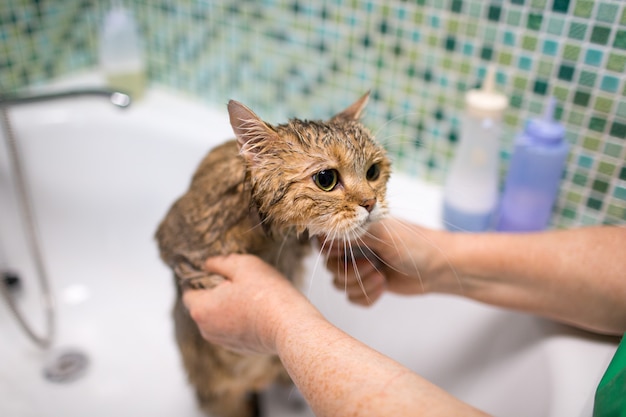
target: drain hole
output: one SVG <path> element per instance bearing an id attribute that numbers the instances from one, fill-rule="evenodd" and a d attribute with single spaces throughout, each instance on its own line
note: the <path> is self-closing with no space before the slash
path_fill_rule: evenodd
<path id="1" fill-rule="evenodd" d="M 76 380 L 84 375 L 89 365 L 89 360 L 85 354 L 76 350 L 65 350 L 61 352 L 54 353 L 44 368 L 44 377 L 51 382 L 60 383 L 68 383 Z"/>
<path id="2" fill-rule="evenodd" d="M 2 271 L 1 274 L 3 284 L 11 294 L 15 294 L 21 290 L 22 284 L 20 276 L 16 272 L 7 270 L 8 271 Z"/>

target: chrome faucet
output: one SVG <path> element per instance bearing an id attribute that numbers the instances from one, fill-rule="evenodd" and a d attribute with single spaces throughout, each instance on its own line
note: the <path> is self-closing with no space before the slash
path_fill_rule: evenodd
<path id="1" fill-rule="evenodd" d="M 84 96 L 98 96 L 108 98 L 113 105 L 122 108 L 127 108 L 131 103 L 131 97 L 127 94 L 114 90 L 106 88 L 85 88 L 81 89 L 66 90 L 58 92 L 28 95 L 0 95 L 0 108 L 5 107 L 10 107 L 18 105 L 27 104 Z"/>
<path id="2" fill-rule="evenodd" d="M 24 217 L 27 242 L 35 263 L 36 275 L 40 287 L 46 323 L 45 331 L 41 334 L 35 332 L 17 305 L 12 294 L 5 287 L 5 282 L 0 282 L 0 294 L 6 301 L 10 310 L 23 330 L 35 344 L 44 349 L 52 345 L 55 333 L 55 320 L 56 314 L 48 276 L 44 263 L 34 219 L 34 213 L 25 178 L 24 168 L 22 164 L 14 132 L 10 120 L 8 108 L 14 106 L 82 96 L 107 97 L 113 105 L 123 108 L 130 106 L 131 100 L 129 95 L 114 90 L 103 88 L 91 88 L 89 89 L 79 89 L 34 95 L 22 95 L 0 96 L 0 129 L 1 135 L 7 143 L 9 159 L 13 168 L 15 184 L 22 213 Z"/>

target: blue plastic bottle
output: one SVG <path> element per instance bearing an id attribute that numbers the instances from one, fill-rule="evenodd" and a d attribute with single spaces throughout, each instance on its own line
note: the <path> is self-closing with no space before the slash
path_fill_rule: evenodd
<path id="1" fill-rule="evenodd" d="M 513 153 L 503 192 L 497 226 L 497 230 L 504 231 L 536 231 L 545 229 L 549 222 L 554 204 L 559 192 L 559 186 L 569 150 L 569 144 L 564 140 L 565 132 L 564 127 L 553 119 L 556 101 L 553 97 L 548 104 L 543 119 L 532 119 L 527 125 L 524 131 L 516 139 Z"/>

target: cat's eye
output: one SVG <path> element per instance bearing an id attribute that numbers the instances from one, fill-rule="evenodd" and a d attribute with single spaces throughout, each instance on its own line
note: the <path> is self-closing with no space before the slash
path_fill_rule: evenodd
<path id="1" fill-rule="evenodd" d="M 375 163 L 367 170 L 366 175 L 366 179 L 369 181 L 374 181 L 378 179 L 380 174 L 380 167 L 378 163 Z"/>
<path id="2" fill-rule="evenodd" d="M 332 168 L 328 170 L 323 170 L 317 173 L 313 176 L 313 180 L 318 187 L 324 191 L 332 191 L 338 183 L 338 172 Z"/>

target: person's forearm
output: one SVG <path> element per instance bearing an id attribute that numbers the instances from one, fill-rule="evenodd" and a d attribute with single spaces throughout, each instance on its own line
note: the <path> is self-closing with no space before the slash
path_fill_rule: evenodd
<path id="1" fill-rule="evenodd" d="M 284 324 L 278 335 L 276 344 L 278 353 L 284 365 L 317 416 L 402 416 L 409 415 L 432 416 L 476 416 L 484 414 L 463 403 L 401 365 L 364 345 L 330 324 L 324 318 L 307 316 L 293 317 Z"/>
<path id="2" fill-rule="evenodd" d="M 618 227 L 595 227 L 535 234 L 450 234 L 449 258 L 461 282 L 456 291 L 452 285 L 443 292 L 454 292 L 487 303 L 534 313 L 598 332 L 612 334 L 623 334 L 626 330 L 626 229 Z"/>

